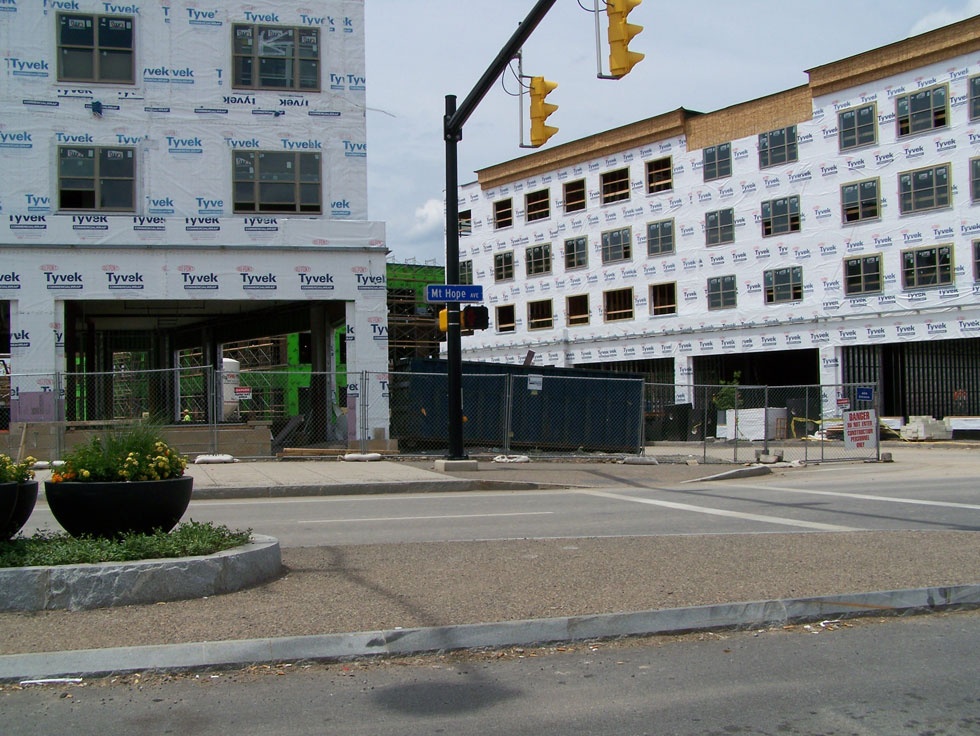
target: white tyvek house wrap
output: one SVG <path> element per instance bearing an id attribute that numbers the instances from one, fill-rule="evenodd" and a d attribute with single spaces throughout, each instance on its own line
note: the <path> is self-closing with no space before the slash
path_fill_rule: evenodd
<path id="1" fill-rule="evenodd" d="M 0 43 L 5 51 L 0 92 L 0 296 L 11 301 L 13 421 L 54 419 L 53 375 L 64 368 L 64 301 L 98 299 L 348 300 L 348 320 L 354 325 L 380 318 L 386 327 L 385 290 L 359 290 L 358 276 L 385 280 L 384 224 L 367 222 L 365 95 L 363 2 L 327 1 L 313 4 L 296 0 L 237 2 L 106 2 L 90 0 L 6 0 L 0 3 Z M 320 92 L 233 90 L 230 83 L 232 24 L 238 22 L 320 28 Z M 322 215 L 309 217 L 232 215 L 232 150 L 314 151 L 321 155 Z M 57 82 L 56 16 L 61 11 L 133 16 L 135 84 L 81 84 Z M 59 145 L 131 146 L 136 158 L 136 211 L 127 214 L 57 213 L 57 166 Z M 387 342 L 370 340 L 358 348 L 350 370 L 384 372 L 387 368 Z M 377 426 L 387 414 L 386 400 L 370 423 Z M 103 116 L 93 115 L 93 102 L 101 103 Z"/>
<path id="2" fill-rule="evenodd" d="M 514 363 L 521 361 L 528 347 L 536 351 L 535 362 L 560 365 L 673 356 L 679 397 L 692 379 L 689 369 L 692 356 L 805 348 L 819 348 L 821 382 L 840 381 L 840 348 L 847 345 L 980 336 L 980 286 L 975 281 L 971 240 L 980 236 L 980 206 L 971 202 L 969 159 L 980 154 L 980 122 L 969 122 L 966 79 L 980 71 L 980 60 L 967 55 L 814 100 L 813 120 L 798 124 L 799 161 L 760 171 L 756 135 L 732 141 L 733 176 L 704 183 L 701 150 L 688 152 L 682 136 L 482 191 L 477 183 L 460 188 L 459 209 L 472 209 L 473 233 L 461 239 L 461 260 L 473 259 L 474 282 L 484 284 L 492 322 L 495 305 L 515 304 L 516 332 L 500 334 L 491 329 L 462 339 L 465 358 Z M 951 122 L 946 128 L 897 139 L 894 95 L 948 82 Z M 909 215 L 899 214 L 898 174 L 943 162 L 952 164 L 953 207 Z M 949 286 L 910 291 L 902 289 L 900 251 L 908 247 L 954 243 L 955 282 Z M 838 150 L 837 111 L 870 101 L 878 103 L 878 144 L 843 153 Z M 880 179 L 881 217 L 875 221 L 841 225 L 840 186 L 875 177 Z M 883 257 L 884 292 L 859 299 L 844 296 L 843 261 L 847 256 L 878 253 Z M 761 202 L 798 194 L 802 216 L 802 232 L 761 237 Z M 766 305 L 764 300 L 763 271 L 790 266 L 802 266 L 804 298 L 800 302 Z M 735 243 L 707 248 L 704 233 L 705 212 L 734 207 Z M 601 232 L 631 226 L 633 253 L 629 262 L 601 264 Z M 631 200 L 603 206 L 599 202 L 600 174 L 630 165 Z M 634 288 L 635 319 L 605 324 L 601 315 L 604 290 Z M 707 310 L 707 278 L 731 274 L 737 276 L 738 305 L 736 309 Z M 646 256 L 646 223 L 674 217 L 675 254 Z M 645 161 L 673 155 L 674 189 L 670 193 L 646 194 Z M 678 314 L 651 316 L 648 302 L 650 284 L 676 282 Z M 525 246 L 551 242 L 553 267 L 551 275 L 525 277 Z M 524 225 L 524 195 L 550 186 L 551 219 Z M 588 196 L 588 210 L 565 216 L 562 209 L 562 184 L 585 177 Z M 589 236 L 588 267 L 566 272 L 563 257 L 564 239 L 581 235 Z M 528 301 L 552 298 L 555 329 L 529 331 L 526 326 Z M 566 327 L 565 296 L 589 294 L 591 317 L 589 325 Z M 513 196 L 515 227 L 493 231 L 492 202 Z M 515 280 L 494 283 L 493 255 L 513 249 Z"/>

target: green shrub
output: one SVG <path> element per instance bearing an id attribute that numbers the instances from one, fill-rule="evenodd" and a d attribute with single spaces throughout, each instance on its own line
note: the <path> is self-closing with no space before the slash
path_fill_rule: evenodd
<path id="1" fill-rule="evenodd" d="M 64 465 L 52 472 L 51 482 L 70 481 L 140 481 L 173 478 L 182 476 L 186 467 L 186 458 L 170 447 L 160 438 L 160 428 L 149 421 L 109 430 L 73 447 L 66 456 Z"/>
<path id="2" fill-rule="evenodd" d="M 169 533 L 156 532 L 152 534 L 127 534 L 115 539 L 84 537 L 75 538 L 65 533 L 39 532 L 30 537 L 22 537 L 0 543 L 0 568 L 128 561 L 206 555 L 248 543 L 252 530 L 232 530 L 225 526 L 216 526 L 210 522 L 200 523 L 192 520 L 178 526 Z"/>

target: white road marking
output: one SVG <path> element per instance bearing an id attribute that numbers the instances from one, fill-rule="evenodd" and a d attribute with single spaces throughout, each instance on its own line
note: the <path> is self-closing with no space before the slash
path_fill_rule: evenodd
<path id="1" fill-rule="evenodd" d="M 726 510 L 680 503 L 643 498 L 601 491 L 585 490 L 577 491 L 583 494 L 663 507 L 679 510 L 782 525 L 809 528 L 824 531 L 862 531 L 858 528 L 813 522 Z"/>
<path id="2" fill-rule="evenodd" d="M 894 503 L 955 508 L 974 510 L 980 510 L 980 505 L 963 503 L 901 498 L 866 494 L 813 490 L 773 486 L 740 484 L 721 481 L 714 484 L 736 488 L 739 487 L 760 490 L 770 490 L 788 493 L 806 494 L 841 497 L 852 499 L 879 501 Z"/>
<path id="3" fill-rule="evenodd" d="M 382 517 L 360 518 L 349 519 L 345 518 L 318 520 L 305 520 L 297 521 L 298 524 L 313 523 L 331 523 L 399 521 L 414 520 L 438 520 L 468 518 L 509 517 L 517 516 L 550 515 L 556 513 L 551 511 L 542 511 L 540 512 L 523 512 L 501 513 L 471 514 L 449 515 L 417 516 Z"/>

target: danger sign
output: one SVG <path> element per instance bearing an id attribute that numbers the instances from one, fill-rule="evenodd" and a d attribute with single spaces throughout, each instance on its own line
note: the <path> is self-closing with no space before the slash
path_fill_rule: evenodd
<path id="1" fill-rule="evenodd" d="M 875 446 L 874 445 L 876 439 L 875 435 L 877 423 L 875 410 L 843 411 L 844 440 L 846 449 L 857 449 Z"/>
<path id="2" fill-rule="evenodd" d="M 234 392 L 235 398 L 239 400 L 248 400 L 252 398 L 252 387 L 248 386 L 234 386 Z"/>

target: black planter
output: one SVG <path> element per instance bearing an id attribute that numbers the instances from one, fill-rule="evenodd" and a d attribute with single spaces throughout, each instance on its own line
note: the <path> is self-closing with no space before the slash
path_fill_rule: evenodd
<path id="1" fill-rule="evenodd" d="M 153 481 L 119 482 L 45 482 L 45 496 L 51 512 L 64 529 L 73 536 L 115 537 L 126 532 L 151 533 L 158 528 L 167 533 L 177 524 L 186 510 L 191 497 L 193 478 L 188 475 L 177 478 Z"/>
<path id="2" fill-rule="evenodd" d="M 0 483 L 0 527 L 5 528 L 15 507 L 18 495 L 18 483 L 15 481 L 6 482 Z"/>
<path id="3" fill-rule="evenodd" d="M 27 522 L 31 515 L 36 503 L 38 492 L 38 481 L 26 481 L 20 483 L 0 484 L 0 486 L 15 485 L 15 500 L 6 523 L 0 523 L 0 541 L 5 541 L 13 538 Z M 3 508 L 0 508 L 0 520 L 4 519 Z"/>

